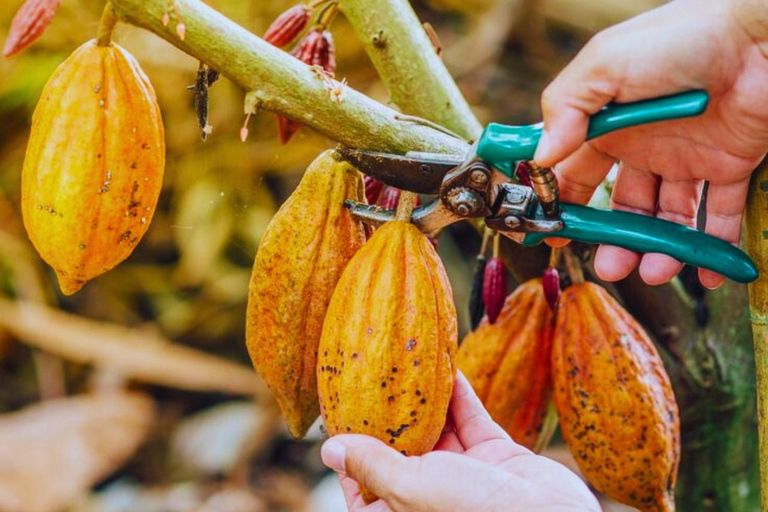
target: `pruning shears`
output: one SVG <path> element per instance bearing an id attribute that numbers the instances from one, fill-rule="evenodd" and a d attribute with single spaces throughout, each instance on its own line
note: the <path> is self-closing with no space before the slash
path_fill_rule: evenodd
<path id="1" fill-rule="evenodd" d="M 682 225 L 653 217 L 560 202 L 556 180 L 552 169 L 539 167 L 532 160 L 544 125 L 511 126 L 493 123 L 486 126 L 479 140 L 474 143 L 466 156 L 415 152 L 399 155 L 344 148 L 338 149 L 341 156 L 364 173 L 389 185 L 421 194 L 436 194 L 436 198 L 413 211 L 412 222 L 425 233 L 432 233 L 461 220 L 484 218 L 486 225 L 524 246 L 534 246 L 549 236 L 589 243 L 609 244 L 640 252 L 664 253 L 684 263 L 711 270 L 741 283 L 754 281 L 759 275 L 754 262 L 743 252 L 728 242 Z M 646 123 L 696 116 L 706 111 L 708 96 L 704 90 L 693 90 L 678 94 L 630 103 L 608 105 L 590 118 L 587 138 L 591 139 L 615 130 Z M 346 202 L 354 216 L 367 223 L 377 225 L 394 219 L 394 211 L 355 202 Z M 515 178 L 515 167 L 522 162 L 529 167 L 531 186 L 522 183 Z"/>

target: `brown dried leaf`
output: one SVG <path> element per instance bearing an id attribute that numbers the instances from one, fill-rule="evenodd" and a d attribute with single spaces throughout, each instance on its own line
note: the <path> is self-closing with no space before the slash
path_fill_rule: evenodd
<path id="1" fill-rule="evenodd" d="M 124 464 L 145 438 L 155 417 L 155 410 L 151 398 L 139 393 L 112 392 L 50 400 L 26 408 L 21 411 L 0 416 L 0 510 L 7 512 L 53 512 L 70 503 L 103 478 Z"/>
<path id="2" fill-rule="evenodd" d="M 69 360 L 105 367 L 132 379 L 176 388 L 201 391 L 212 391 L 242 395 L 257 395 L 265 398 L 271 396 L 261 380 L 250 368 L 224 359 L 171 342 L 154 333 L 87 319 L 38 304 L 0 299 L 0 326 L 4 327 L 21 341 Z"/>

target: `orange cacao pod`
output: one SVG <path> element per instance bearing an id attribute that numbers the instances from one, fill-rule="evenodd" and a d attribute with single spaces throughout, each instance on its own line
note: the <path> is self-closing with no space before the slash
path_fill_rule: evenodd
<path id="1" fill-rule="evenodd" d="M 309 166 L 297 188 L 273 218 L 263 236 L 255 260 L 250 284 L 247 311 L 246 344 L 254 366 L 274 394 L 281 408 L 291 435 L 302 438 L 319 414 L 316 378 L 317 351 L 327 307 L 335 286 L 347 262 L 365 241 L 362 225 L 353 219 L 342 203 L 347 199 L 362 201 L 364 192 L 360 173 L 346 162 L 334 160 L 333 151 L 325 151 Z"/>
<path id="2" fill-rule="evenodd" d="M 672 388 L 659 354 L 643 329 L 602 287 L 592 283 L 580 283 L 567 288 L 559 298 L 553 349 L 554 396 L 563 436 L 584 475 L 595 488 L 612 499 L 638 508 L 646 512 L 674 512 L 673 495 L 680 453 L 679 414 Z"/>
<path id="3" fill-rule="evenodd" d="M 457 345 L 457 321 L 450 283 L 439 257 L 427 238 L 408 222 L 393 220 L 380 227 L 348 264 L 334 292 L 326 317 L 319 349 L 317 374 L 321 410 L 326 427 L 330 435 L 352 432 L 375 436 L 406 455 L 420 455 L 432 449 L 440 436 L 445 422 L 455 375 L 455 356 Z M 363 488 L 363 497 L 369 502 L 376 498 Z"/>
<path id="4" fill-rule="evenodd" d="M 552 392 L 551 373 L 551 356 L 553 325 L 552 314 L 545 299 L 540 280 L 534 279 L 522 284 L 507 298 L 495 323 L 491 325 L 487 316 L 475 330 L 465 337 L 458 352 L 457 360 L 459 369 L 464 373 L 491 416 L 514 440 L 530 449 L 536 448 L 539 443 Z"/>
<path id="5" fill-rule="evenodd" d="M 46 85 L 32 119 L 32 127 L 22 174 L 22 214 L 27 233 L 42 258 L 56 271 L 62 292 L 67 295 L 75 293 L 89 280 L 109 270 L 129 256 L 147 229 L 154 213 L 161 187 L 165 160 L 165 147 L 162 121 L 154 90 L 134 58 L 118 45 L 98 46 L 94 40 L 84 44 L 59 66 Z"/>

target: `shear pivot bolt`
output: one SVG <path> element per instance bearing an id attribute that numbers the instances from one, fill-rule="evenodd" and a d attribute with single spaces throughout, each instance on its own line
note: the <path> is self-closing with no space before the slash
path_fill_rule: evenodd
<path id="1" fill-rule="evenodd" d="M 470 179 L 474 184 L 482 185 L 486 183 L 488 178 L 485 172 L 479 170 L 475 170 L 470 174 Z"/>
<path id="2" fill-rule="evenodd" d="M 520 219 L 514 216 L 508 216 L 504 218 L 504 223 L 507 228 L 511 229 L 515 229 L 519 228 L 521 224 Z"/>

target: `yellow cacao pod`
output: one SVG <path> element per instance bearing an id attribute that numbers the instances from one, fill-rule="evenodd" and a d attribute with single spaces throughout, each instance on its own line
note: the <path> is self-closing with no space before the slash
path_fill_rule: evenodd
<path id="1" fill-rule="evenodd" d="M 129 256 L 146 231 L 153 216 L 162 184 L 165 160 L 165 147 L 163 125 L 154 90 L 136 60 L 119 45 L 98 46 L 94 40 L 84 44 L 59 66 L 46 85 L 32 119 L 32 127 L 22 174 L 22 214 L 27 233 L 39 254 L 56 272 L 62 292 L 68 295 L 75 293 L 89 280 L 111 269 Z"/>
<path id="2" fill-rule="evenodd" d="M 362 224 L 353 219 L 342 203 L 347 199 L 365 201 L 361 174 L 346 162 L 334 160 L 332 151 L 325 151 L 308 167 L 299 185 L 273 218 L 261 240 L 251 276 L 247 309 L 246 344 L 255 368 L 274 394 L 281 408 L 291 436 L 302 438 L 319 414 L 316 377 L 317 353 L 324 319 L 333 291 L 346 264 L 365 241 Z"/>
<path id="3" fill-rule="evenodd" d="M 374 436 L 406 455 L 419 455 L 430 451 L 439 439 L 445 422 L 456 370 L 457 322 L 450 283 L 436 251 L 426 237 L 413 224 L 395 219 L 379 228 L 348 264 L 334 292 L 325 320 L 319 350 L 317 374 L 321 410 L 328 434 L 359 433 Z M 363 498 L 370 502 L 376 497 L 363 488 Z"/>
<path id="4" fill-rule="evenodd" d="M 476 330 L 465 337 L 458 352 L 458 368 L 464 373 L 491 416 L 515 441 L 532 450 L 538 448 L 552 393 L 551 370 L 551 358 L 553 323 L 552 313 L 545 298 L 540 279 L 534 279 L 522 284 L 507 298 L 495 323 L 491 325 L 486 316 Z"/>
<path id="5" fill-rule="evenodd" d="M 601 287 L 592 283 L 580 283 L 567 288 L 559 299 L 553 348 L 554 397 L 563 436 L 584 475 L 595 488 L 612 499 L 635 507 L 646 512 L 674 512 L 674 492 L 680 453 L 679 413 L 671 385 L 658 352 L 641 326 Z"/>

